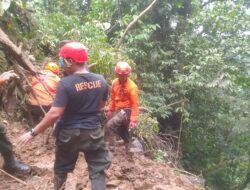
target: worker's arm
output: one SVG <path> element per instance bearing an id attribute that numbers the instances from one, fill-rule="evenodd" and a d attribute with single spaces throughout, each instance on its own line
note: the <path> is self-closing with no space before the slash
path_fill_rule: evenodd
<path id="1" fill-rule="evenodd" d="M 18 141 L 18 145 L 20 145 L 20 146 L 25 144 L 35 136 L 41 133 L 47 128 L 53 126 L 53 125 L 58 118 L 63 115 L 65 108 L 63 107 L 51 107 L 51 109 L 49 111 L 41 121 L 41 122 L 36 125 L 32 130 L 24 134 L 20 137 Z"/>
<path id="2" fill-rule="evenodd" d="M 35 126 L 33 130 L 36 135 L 43 132 L 45 129 L 51 126 L 56 122 L 59 117 L 63 115 L 65 108 L 63 107 L 51 107 L 51 108 L 47 113 L 43 119 L 42 119 L 40 123 Z"/>
<path id="3" fill-rule="evenodd" d="M 61 116 L 62 116 L 68 103 L 68 96 L 65 88 L 63 84 L 64 83 L 59 82 L 56 92 L 56 96 L 53 105 L 49 111 L 45 116 L 40 123 L 35 126 L 31 131 L 26 133 L 20 137 L 18 143 L 19 145 L 23 145 L 25 144 L 36 135 L 42 132 L 47 128 L 53 125 L 56 120 Z"/>
<path id="4" fill-rule="evenodd" d="M 110 95 L 108 109 L 106 114 L 108 115 L 106 115 L 109 120 L 111 118 L 113 113 L 115 110 L 115 93 L 114 88 L 113 84 L 114 85 L 113 83 L 111 88 L 110 92 Z"/>
<path id="5" fill-rule="evenodd" d="M 114 84 L 113 84 L 110 91 L 109 106 L 109 111 L 111 112 L 115 111 L 115 97 Z"/>

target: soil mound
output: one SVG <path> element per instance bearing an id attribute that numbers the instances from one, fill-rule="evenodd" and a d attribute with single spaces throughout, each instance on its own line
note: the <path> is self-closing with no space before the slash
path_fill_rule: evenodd
<path id="1" fill-rule="evenodd" d="M 204 188 L 194 184 L 189 177 L 179 173 L 169 166 L 165 164 L 153 161 L 135 152 L 132 159 L 128 158 L 125 153 L 124 146 L 120 143 L 113 154 L 112 164 L 107 173 L 107 190 L 202 190 Z M 25 132 L 28 127 L 18 122 L 16 123 L 7 124 L 7 134 L 14 146 L 14 149 L 17 159 L 32 166 L 32 173 L 28 176 L 19 176 L 18 178 L 23 181 L 18 181 L 0 171 L 0 190 L 15 190 L 19 189 L 26 190 L 48 190 L 53 189 L 53 179 L 54 148 L 54 140 L 51 136 L 49 139 L 49 143 L 45 144 L 49 129 L 43 134 L 36 137 L 24 147 L 16 147 L 16 142 L 18 137 Z M 91 190 L 87 167 L 84 159 L 84 155 L 80 154 L 76 167 L 73 173 L 69 174 L 66 186 L 66 190 Z M 0 159 L 0 163 L 2 166 L 3 161 L 1 156 Z"/>

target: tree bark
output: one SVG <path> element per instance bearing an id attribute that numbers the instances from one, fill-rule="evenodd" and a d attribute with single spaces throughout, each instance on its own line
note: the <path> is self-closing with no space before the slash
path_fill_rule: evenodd
<path id="1" fill-rule="evenodd" d="M 25 69 L 32 73 L 31 74 L 35 75 L 36 72 L 35 69 L 33 65 L 26 54 L 23 52 L 22 51 L 22 47 L 21 45 L 18 47 L 14 44 L 4 32 L 0 27 L 0 45 L 1 43 L 4 48 L 4 51 L 8 52 L 9 56 L 12 56 L 16 62 L 17 63 Z"/>

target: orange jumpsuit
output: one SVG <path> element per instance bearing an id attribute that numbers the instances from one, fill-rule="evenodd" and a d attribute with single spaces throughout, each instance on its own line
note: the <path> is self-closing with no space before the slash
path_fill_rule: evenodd
<path id="1" fill-rule="evenodd" d="M 116 111 L 120 109 L 127 108 L 131 109 L 131 112 L 130 121 L 132 121 L 136 122 L 138 119 L 139 112 L 138 105 L 138 88 L 136 84 L 130 79 L 128 78 L 126 82 L 124 84 L 120 84 L 119 81 L 118 77 L 117 79 L 116 79 L 112 82 L 112 86 L 110 94 L 110 98 L 109 109 L 111 111 Z"/>
<path id="2" fill-rule="evenodd" d="M 39 74 L 38 79 L 36 77 L 32 77 L 32 88 L 36 96 L 36 98 L 30 93 L 28 96 L 28 100 L 30 105 L 37 105 L 50 106 L 53 102 L 53 98 L 54 98 L 57 85 L 60 79 L 57 75 L 48 70 L 44 70 Z M 38 105 L 37 99 L 39 102 L 39 104 Z"/>

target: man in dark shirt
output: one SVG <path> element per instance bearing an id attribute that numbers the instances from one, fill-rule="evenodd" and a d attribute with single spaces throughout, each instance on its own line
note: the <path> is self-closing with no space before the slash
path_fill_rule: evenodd
<path id="1" fill-rule="evenodd" d="M 19 144 L 21 145 L 27 143 L 31 138 L 40 133 L 50 126 L 59 118 L 60 118 L 56 128 L 59 129 L 56 138 L 56 155 L 54 167 L 55 176 L 54 181 L 55 190 L 64 189 L 64 185 L 67 177 L 67 173 L 73 171 L 78 157 L 78 152 L 84 152 L 86 161 L 88 165 L 90 181 L 91 179 L 92 190 L 106 190 L 105 175 L 104 171 L 110 164 L 111 160 L 111 156 L 106 146 L 104 139 L 104 132 L 100 125 L 100 111 L 102 107 L 104 107 L 108 94 L 108 87 L 104 78 L 100 75 L 89 72 L 86 67 L 86 63 L 88 59 L 88 54 L 86 48 L 81 43 L 75 42 L 69 42 L 60 49 L 60 63 L 64 70 L 66 75 L 58 84 L 56 92 L 56 96 L 52 107 L 39 124 L 29 132 L 19 138 Z"/>

